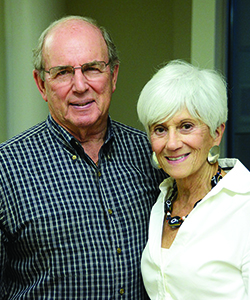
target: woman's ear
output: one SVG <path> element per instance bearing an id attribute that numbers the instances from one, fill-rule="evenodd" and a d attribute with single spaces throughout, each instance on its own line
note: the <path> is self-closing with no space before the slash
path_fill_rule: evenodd
<path id="1" fill-rule="evenodd" d="M 225 129 L 225 123 L 223 123 L 216 129 L 215 134 L 214 145 L 219 145 L 221 142 L 221 140 L 223 136 Z"/>

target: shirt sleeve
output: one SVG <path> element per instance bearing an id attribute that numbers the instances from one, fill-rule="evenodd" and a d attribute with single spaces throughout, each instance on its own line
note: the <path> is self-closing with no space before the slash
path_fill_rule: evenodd
<path id="1" fill-rule="evenodd" d="M 3 204 L 3 185 L 2 176 L 0 176 L 0 298 L 6 294 L 5 285 L 5 276 L 4 274 L 6 266 L 7 260 L 7 255 L 6 248 L 5 246 L 6 236 L 4 232 L 4 212 L 2 202 Z"/>
<path id="2" fill-rule="evenodd" d="M 4 243 L 5 237 L 5 233 L 4 235 L 3 229 L 2 210 L 0 206 L 0 296 L 1 294 L 0 299 L 2 295 L 6 294 L 4 283 L 5 279 L 4 273 L 7 259 L 7 255 Z"/>

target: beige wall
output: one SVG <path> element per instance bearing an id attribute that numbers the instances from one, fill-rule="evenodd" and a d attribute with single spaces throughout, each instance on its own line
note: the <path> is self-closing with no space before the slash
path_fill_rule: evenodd
<path id="1" fill-rule="evenodd" d="M 214 68 L 215 64 L 215 28 L 216 23 L 215 19 L 216 15 L 216 0 L 193 0 L 192 18 L 191 53 L 192 59 L 192 63 L 197 65 L 198 64 L 204 68 Z M 208 34 L 203 34 L 207 32 Z"/>
<path id="2" fill-rule="evenodd" d="M 32 0 L 4 0 L 4 20 L 5 56 L 6 73 L 0 75 L 4 77 L 6 89 L 5 90 L 5 97 L 0 102 L 4 101 L 6 109 L 5 112 L 7 121 L 4 127 L 7 138 L 11 137 L 37 123 L 42 120 L 44 120 L 48 113 L 47 105 L 42 99 L 37 89 L 32 76 L 32 51 L 41 32 L 55 17 L 55 11 L 59 15 L 64 13 L 65 9 L 63 5 L 63 1 L 57 0 L 50 1 Z"/>
<path id="3" fill-rule="evenodd" d="M 190 61 L 197 60 L 202 65 L 214 60 L 214 51 L 208 50 L 214 48 L 214 27 L 215 13 L 214 4 L 217 0 L 166 0 L 162 1 L 148 0 L 132 0 L 122 1 L 112 0 L 103 1 L 63 0 L 0 0 L 0 39 L 6 43 L 1 43 L 0 60 L 1 65 L 0 80 L 0 112 L 1 116 L 0 123 L 1 127 L 0 142 L 22 131 L 45 118 L 48 112 L 47 106 L 36 89 L 32 76 L 32 54 L 31 50 L 34 46 L 40 33 L 53 20 L 67 14 L 80 14 L 90 16 L 98 20 L 99 24 L 103 25 L 109 29 L 120 52 L 121 64 L 117 88 L 114 94 L 111 107 L 111 114 L 113 118 L 127 124 L 137 127 L 142 128 L 137 119 L 136 108 L 136 103 L 141 89 L 150 78 L 161 63 L 176 58 L 181 58 Z M 199 51 L 199 44 L 201 38 L 208 51 Z M 207 18 L 210 25 L 201 26 Z M 202 14 L 202 21 L 198 18 Z M 199 30 L 199 35 L 195 33 Z"/>
<path id="4" fill-rule="evenodd" d="M 4 4 L 3 0 L 0 0 L 0 42 L 0 93 L 0 142 L 5 140 L 7 137 L 6 124 L 7 120 L 6 115 L 6 88 L 5 90 L 6 84 L 5 76 L 6 72 L 5 67 L 6 67 L 5 62 L 5 44 L 4 23 Z"/>
<path id="5" fill-rule="evenodd" d="M 121 59 L 120 72 L 118 79 L 117 89 L 114 93 L 110 111 L 113 118 L 122 122 L 143 129 L 137 118 L 136 105 L 139 94 L 142 88 L 151 77 L 157 67 L 162 63 L 170 60 L 174 58 L 182 58 L 190 61 L 191 29 L 191 0 L 176 0 L 154 1 L 150 0 L 124 1 L 120 1 L 118 5 L 118 0 L 98 1 L 98 7 L 96 1 L 86 1 L 70 0 L 67 10 L 69 14 L 77 14 L 88 15 L 98 20 L 99 23 L 109 29 L 119 50 Z"/>

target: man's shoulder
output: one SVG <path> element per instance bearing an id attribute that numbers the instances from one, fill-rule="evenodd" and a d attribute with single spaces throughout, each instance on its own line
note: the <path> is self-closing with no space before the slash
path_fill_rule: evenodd
<path id="1" fill-rule="evenodd" d="M 36 136 L 40 135 L 47 127 L 46 122 L 47 121 L 43 121 L 18 134 L 4 142 L 0 144 L 0 152 L 7 150 L 7 152 L 9 148 L 21 146 L 22 144 L 26 143 L 30 140 L 36 140 Z"/>
<path id="2" fill-rule="evenodd" d="M 112 126 L 113 132 L 113 136 L 117 146 L 118 146 L 120 150 L 123 149 L 127 154 L 127 150 L 129 150 L 129 152 L 137 157 L 140 156 L 147 156 L 151 155 L 151 153 L 152 149 L 148 138 L 146 133 L 140 130 L 113 120 Z"/>
<path id="3" fill-rule="evenodd" d="M 133 136 L 147 139 L 147 134 L 141 130 L 130 126 L 119 122 L 117 121 L 112 120 L 112 124 L 115 131 L 119 132 L 119 131 L 124 133 L 125 134 Z"/>

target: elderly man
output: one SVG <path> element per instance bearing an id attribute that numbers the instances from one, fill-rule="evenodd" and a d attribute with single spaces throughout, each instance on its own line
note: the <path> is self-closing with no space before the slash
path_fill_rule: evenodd
<path id="1" fill-rule="evenodd" d="M 140 273 L 140 257 L 147 240 L 148 221 L 151 208 L 159 194 L 158 185 L 166 175 L 153 168 L 150 162 L 151 148 L 145 134 L 135 129 L 112 120 L 109 115 L 109 108 L 112 94 L 116 88 L 119 64 L 116 48 L 106 30 L 97 26 L 94 20 L 75 16 L 70 16 L 55 22 L 41 34 L 38 46 L 34 51 L 34 79 L 43 98 L 48 104 L 50 114 L 47 120 L 4 143 L 0 147 L 0 290 L 2 299 L 146 299 Z"/>

